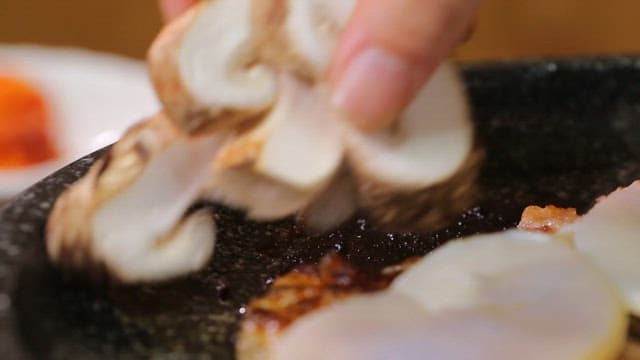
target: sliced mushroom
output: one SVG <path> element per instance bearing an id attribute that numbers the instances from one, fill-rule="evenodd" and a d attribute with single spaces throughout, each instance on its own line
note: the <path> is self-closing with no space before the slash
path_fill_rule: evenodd
<path id="1" fill-rule="evenodd" d="M 347 156 L 357 176 L 360 193 L 360 203 L 381 224 L 395 229 L 434 230 L 447 224 L 452 217 L 460 213 L 471 204 L 481 151 L 474 149 L 474 134 L 463 83 L 450 63 L 445 63 L 440 67 L 398 120 L 394 128 L 374 133 L 364 133 L 352 128 L 347 137 Z"/>
<path id="2" fill-rule="evenodd" d="M 334 175 L 342 162 L 343 152 L 342 131 L 330 108 L 318 94 L 317 90 L 310 87 L 289 75 L 284 74 L 279 77 L 279 96 L 275 106 L 254 128 L 232 140 L 221 149 L 216 160 L 218 166 L 225 168 L 241 165 L 248 165 L 258 174 L 275 179 L 298 189 L 314 189 L 327 183 Z"/>
<path id="3" fill-rule="evenodd" d="M 330 118 L 323 118 L 322 115 L 328 113 L 325 104 L 313 89 L 287 74 L 279 77 L 279 97 L 272 111 L 253 128 L 232 139 L 221 148 L 214 162 L 212 178 L 207 187 L 207 194 L 209 198 L 237 208 L 246 210 L 249 218 L 256 220 L 273 220 L 292 215 L 306 207 L 331 181 L 342 163 L 343 149 L 340 127 Z"/>
<path id="4" fill-rule="evenodd" d="M 291 71 L 301 78 L 317 82 L 326 70 L 337 37 L 355 4 L 354 0 L 217 0 L 203 2 L 165 28 L 151 47 L 148 58 L 151 76 L 160 99 L 173 120 L 189 133 L 232 127 L 238 123 L 259 116 L 269 109 L 276 97 L 275 73 L 279 70 Z"/>
<path id="5" fill-rule="evenodd" d="M 289 0 L 288 5 L 288 14 L 285 26 L 291 45 L 299 52 L 301 58 L 308 60 L 316 77 L 320 76 L 326 70 L 337 39 L 345 25 L 356 4 L 356 0 L 319 0 L 303 1 Z"/>
<path id="6" fill-rule="evenodd" d="M 248 168 L 234 168 L 228 169 L 214 168 L 205 190 L 204 195 L 207 199 L 218 202 L 234 208 L 244 210 L 248 218 L 259 221 L 268 221 L 277 220 L 290 216 L 303 209 L 310 203 L 316 195 L 316 191 L 309 191 L 299 190 L 277 181 L 255 173 Z"/>
<path id="7" fill-rule="evenodd" d="M 253 220 L 273 220 L 296 214 L 312 228 L 327 230 L 350 216 L 358 206 L 366 209 L 384 225 L 398 229 L 433 229 L 468 205 L 478 160 L 473 150 L 473 135 L 462 87 L 450 65 L 443 66 L 404 113 L 399 114 L 394 128 L 371 134 L 351 128 L 330 105 L 321 76 L 327 71 L 331 51 L 356 1 L 352 0 L 219 0 L 202 2 L 166 28 L 151 47 L 148 60 L 152 79 L 168 117 L 161 115 L 129 132 L 87 175 L 60 198 L 48 224 L 48 250 L 54 262 L 79 269 L 101 265 L 119 279 L 127 282 L 162 280 L 200 267 L 211 253 L 213 240 L 204 238 L 206 222 L 200 212 L 185 215 L 186 210 L 200 194 L 233 207 L 244 209 Z M 187 233 L 193 233 L 194 239 L 188 242 Z"/>
<path id="8" fill-rule="evenodd" d="M 464 87 L 452 65 L 443 64 L 406 110 L 398 116 L 394 127 L 374 133 L 366 133 L 350 127 L 330 105 L 322 79 L 338 36 L 350 14 L 356 1 L 286 0 L 218 0 L 205 3 L 193 13 L 186 16 L 156 42 L 149 61 L 159 90 L 166 88 L 175 99 L 197 99 L 183 106 L 164 101 L 186 129 L 211 129 L 224 123 L 238 134 L 225 145 L 215 160 L 215 168 L 236 170 L 232 175 L 247 174 L 249 183 L 259 179 L 290 187 L 290 193 L 318 194 L 333 180 L 346 155 L 348 172 L 355 174 L 358 191 L 357 205 L 366 210 L 381 224 L 395 230 L 437 230 L 470 205 L 480 156 L 474 149 L 474 138 Z M 286 200 L 270 214 L 252 211 L 245 202 L 231 203 L 236 197 L 229 195 L 223 199 L 232 206 L 249 209 L 248 215 L 260 213 L 260 219 L 277 217 L 293 208 Z M 202 105 L 207 109 L 205 117 L 185 118 L 182 114 L 186 108 L 192 113 L 202 113 Z M 238 119 L 230 114 L 242 114 L 243 124 L 233 122 Z M 159 61 L 174 61 L 173 70 Z M 170 87 L 160 85 L 172 81 L 182 85 Z M 162 80 L 169 75 L 173 81 Z M 217 119 L 214 114 L 225 114 Z"/>
<path id="9" fill-rule="evenodd" d="M 355 5 L 356 0 L 268 0 L 255 0 L 261 4 L 256 12 L 266 18 L 275 20 L 260 27 L 261 31 L 269 36 L 268 41 L 271 46 L 263 46 L 260 51 L 261 59 L 267 62 L 291 71 L 300 77 L 314 82 L 320 79 L 328 67 L 330 58 L 337 39 Z"/>
<path id="10" fill-rule="evenodd" d="M 326 190 L 325 190 L 307 207 L 299 213 L 298 221 L 304 225 L 307 229 L 318 232 L 325 232 L 334 229 L 354 215 L 358 208 L 357 201 L 357 188 L 350 174 L 346 171 L 337 176 Z"/>
<path id="11" fill-rule="evenodd" d="M 260 114 L 267 109 L 276 98 L 276 87 L 273 72 L 257 62 L 257 58 L 251 9 L 252 0 L 216 0 L 204 1 L 164 29 L 150 49 L 148 60 L 151 76 L 160 99 L 171 117 L 182 128 L 189 133 L 229 127 Z"/>
<path id="12" fill-rule="evenodd" d="M 270 135 L 264 144 L 260 156 L 256 159 L 255 168 L 257 172 L 279 180 L 294 187 L 303 189 L 316 188 L 328 182 L 337 171 L 342 161 L 343 153 L 343 148 L 340 125 L 336 122 L 331 109 L 325 101 L 317 94 L 317 90 L 309 87 L 290 77 L 283 77 L 278 103 L 264 121 L 271 122 L 276 122 L 280 124 Z"/>
<path id="13" fill-rule="evenodd" d="M 221 138 L 215 136 L 188 138 L 180 134 L 166 117 L 161 114 L 133 128 L 100 159 L 79 182 L 73 185 L 59 198 L 48 221 L 46 234 L 48 252 L 51 259 L 63 267 L 98 272 L 103 270 L 122 282 L 136 282 L 161 280 L 199 269 L 210 257 L 215 239 L 213 220 L 208 210 L 187 211 L 199 194 L 210 173 L 208 164 L 211 162 Z"/>

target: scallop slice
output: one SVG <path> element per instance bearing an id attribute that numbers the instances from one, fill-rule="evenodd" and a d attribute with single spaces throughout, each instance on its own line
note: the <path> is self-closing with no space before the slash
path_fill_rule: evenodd
<path id="1" fill-rule="evenodd" d="M 578 250 L 597 264 L 615 283 L 624 297 L 626 304 L 634 315 L 640 315 L 640 181 L 636 181 L 628 187 L 615 191 L 601 200 L 585 215 L 572 225 L 560 231 L 573 233 L 575 246 Z"/>
<path id="2" fill-rule="evenodd" d="M 388 290 L 379 294 L 358 296 L 325 308 L 297 321 L 271 346 L 275 359 L 561 359 L 614 359 L 624 347 L 627 323 L 624 309 L 607 279 L 577 252 L 542 235 L 531 235 L 518 232 L 506 232 L 499 234 L 485 235 L 452 242 L 428 255 L 396 280 Z"/>

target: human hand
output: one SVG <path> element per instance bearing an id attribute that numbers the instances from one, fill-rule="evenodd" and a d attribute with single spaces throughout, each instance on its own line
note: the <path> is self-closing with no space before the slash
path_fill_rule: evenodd
<path id="1" fill-rule="evenodd" d="M 332 103 L 360 128 L 375 129 L 387 127 L 398 113 L 410 102 L 442 60 L 458 45 L 469 37 L 473 29 L 475 14 L 479 0 L 359 0 L 333 55 L 329 78 L 332 88 Z M 197 0 L 159 0 L 166 20 L 171 20 L 197 2 Z"/>
<path id="2" fill-rule="evenodd" d="M 332 88 L 332 103 L 359 127 L 366 129 L 377 129 L 386 127 L 411 100 L 424 84 L 441 61 L 459 44 L 469 38 L 473 30 L 475 14 L 479 0 L 359 0 L 334 53 L 329 78 Z"/>
<path id="3" fill-rule="evenodd" d="M 191 6 L 195 4 L 198 0 L 160 0 L 160 8 L 164 18 L 166 21 L 170 21 L 178 16 Z"/>

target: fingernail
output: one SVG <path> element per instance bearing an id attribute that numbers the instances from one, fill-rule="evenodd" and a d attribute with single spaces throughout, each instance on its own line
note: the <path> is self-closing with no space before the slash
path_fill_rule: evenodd
<path id="1" fill-rule="evenodd" d="M 196 1 L 190 0 L 164 0 L 160 2 L 163 16 L 165 21 L 170 21 L 176 18 L 188 9 Z"/>
<path id="2" fill-rule="evenodd" d="M 380 129 L 390 125 L 406 104 L 412 87 L 413 71 L 411 65 L 399 57 L 383 49 L 373 47 L 358 53 L 339 77 L 333 90 L 331 100 L 333 106 L 351 121 L 361 128 L 368 130 Z"/>

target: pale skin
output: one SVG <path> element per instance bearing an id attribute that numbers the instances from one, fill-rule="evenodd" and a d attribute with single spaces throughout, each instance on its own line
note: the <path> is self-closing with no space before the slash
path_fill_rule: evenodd
<path id="1" fill-rule="evenodd" d="M 359 127 L 369 130 L 381 129 L 389 125 L 396 116 L 411 100 L 441 61 L 446 57 L 461 43 L 468 39 L 473 30 L 475 13 L 480 0 L 359 0 L 355 10 L 337 45 L 327 77 L 332 89 L 332 103 Z M 197 2 L 197 0 L 159 0 L 164 17 L 169 21 Z"/>

